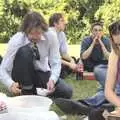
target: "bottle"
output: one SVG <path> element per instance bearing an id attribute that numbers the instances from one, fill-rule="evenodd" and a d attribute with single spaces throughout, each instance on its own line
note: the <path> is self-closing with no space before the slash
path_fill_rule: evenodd
<path id="1" fill-rule="evenodd" d="M 82 61 L 81 58 L 77 64 L 77 69 L 76 76 L 76 80 L 83 80 L 83 72 L 84 70 Z"/>

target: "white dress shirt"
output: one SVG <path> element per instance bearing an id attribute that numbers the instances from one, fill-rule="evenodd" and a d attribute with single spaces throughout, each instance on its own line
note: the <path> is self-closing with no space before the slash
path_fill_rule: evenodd
<path id="1" fill-rule="evenodd" d="M 61 55 L 61 56 L 67 54 L 68 52 L 68 48 L 67 39 L 65 33 L 62 31 L 58 31 L 60 32 L 56 31 L 55 27 L 51 27 L 48 29 L 54 31 L 57 35 L 57 36 L 59 43 L 59 51 Z"/>
<path id="2" fill-rule="evenodd" d="M 37 44 L 37 45 L 39 52 L 40 56 L 40 60 L 36 60 L 34 63 L 35 67 L 35 69 L 40 70 L 45 72 L 47 71 L 51 71 L 51 75 L 49 79 L 52 80 L 57 81 L 61 70 L 61 62 L 60 58 L 59 49 L 58 43 L 57 36 L 54 32 L 48 30 L 47 33 L 46 31 L 42 37 L 42 41 L 41 39 Z M 8 48 L 4 57 L 3 58 L 0 68 L 0 80 L 9 88 L 11 86 L 14 81 L 13 79 L 12 81 L 11 75 L 13 66 L 13 62 L 17 51 L 19 48 L 28 44 L 30 44 L 30 42 L 26 36 L 23 32 L 18 32 L 9 40 L 8 44 Z M 50 68 L 49 66 L 50 63 Z M 49 61 L 49 65 L 48 63 Z"/>

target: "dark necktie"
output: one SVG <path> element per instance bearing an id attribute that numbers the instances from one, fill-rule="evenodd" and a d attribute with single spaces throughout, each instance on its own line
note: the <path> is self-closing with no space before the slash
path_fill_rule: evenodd
<path id="1" fill-rule="evenodd" d="M 35 42 L 33 42 L 33 47 L 32 45 L 33 53 L 33 54 L 36 60 L 40 60 L 40 57 L 38 48 Z"/>

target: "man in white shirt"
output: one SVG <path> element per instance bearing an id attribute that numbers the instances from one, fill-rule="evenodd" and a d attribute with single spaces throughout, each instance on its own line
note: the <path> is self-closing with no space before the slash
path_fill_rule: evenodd
<path id="1" fill-rule="evenodd" d="M 68 46 L 66 36 L 64 32 L 65 27 L 65 23 L 64 16 L 60 13 L 54 13 L 54 14 L 50 16 L 49 21 L 50 30 L 51 30 L 57 33 L 57 36 L 59 44 L 59 49 L 61 57 L 62 65 L 61 73 L 60 77 L 63 78 L 65 77 L 64 73 L 66 72 L 70 72 L 71 70 L 71 72 L 76 69 L 76 65 L 74 60 L 68 53 L 68 48 L 67 48 Z"/>
<path id="2" fill-rule="evenodd" d="M 49 94 L 51 94 L 56 97 L 61 97 L 70 98 L 72 95 L 72 89 L 62 81 L 58 80 L 61 68 L 61 63 L 60 59 L 58 43 L 56 33 L 55 35 L 53 31 L 48 31 L 48 27 L 44 19 L 39 13 L 35 12 L 30 12 L 25 15 L 22 24 L 20 28 L 20 31 L 15 34 L 10 40 L 8 44 L 8 49 L 5 55 L 1 64 L 0 73 L 2 82 L 7 86 L 12 93 L 16 95 L 23 94 L 23 95 L 28 94 L 38 94 L 36 93 L 36 89 L 37 87 L 46 88 L 49 92 Z"/>

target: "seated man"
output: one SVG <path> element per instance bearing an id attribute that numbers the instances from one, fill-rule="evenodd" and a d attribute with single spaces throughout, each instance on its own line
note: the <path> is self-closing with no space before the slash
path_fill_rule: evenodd
<path id="1" fill-rule="evenodd" d="M 54 32 L 48 30 L 48 26 L 44 20 L 44 19 L 39 13 L 35 12 L 30 12 L 25 15 L 25 16 L 21 25 L 20 30 L 20 31 L 15 34 L 10 40 L 8 44 L 8 49 L 4 57 L 0 67 L 0 79 L 8 88 L 13 94 L 18 95 L 22 94 L 23 95 L 33 94 L 37 94 L 36 87 L 45 88 L 49 91 L 49 95 L 51 95 L 55 97 L 58 97 L 71 98 L 72 94 L 72 89 L 62 80 L 58 80 L 61 68 L 61 63 L 60 59 L 58 43 L 56 34 L 54 34 Z"/>
<path id="2" fill-rule="evenodd" d="M 76 69 L 76 65 L 74 60 L 73 58 L 69 56 L 67 47 L 67 43 L 66 36 L 64 32 L 65 26 L 65 21 L 63 15 L 60 13 L 55 13 L 52 15 L 51 16 L 49 20 L 49 22 L 50 30 L 51 30 L 57 33 L 57 36 L 59 44 L 59 51 L 61 56 L 62 64 L 61 72 L 60 77 L 63 78 L 64 78 L 66 73 L 70 73 L 74 70 Z"/>
<path id="3" fill-rule="evenodd" d="M 108 58 L 110 50 L 110 46 L 109 39 L 103 36 L 102 33 L 103 25 L 99 22 L 97 22 L 93 24 L 92 23 L 91 30 L 92 35 L 88 37 L 87 37 L 82 41 L 81 46 L 81 50 L 80 55 L 84 65 L 84 70 L 89 71 L 87 72 L 92 72 L 94 69 L 94 67 L 100 64 L 105 64 L 105 66 L 108 62 Z"/>

